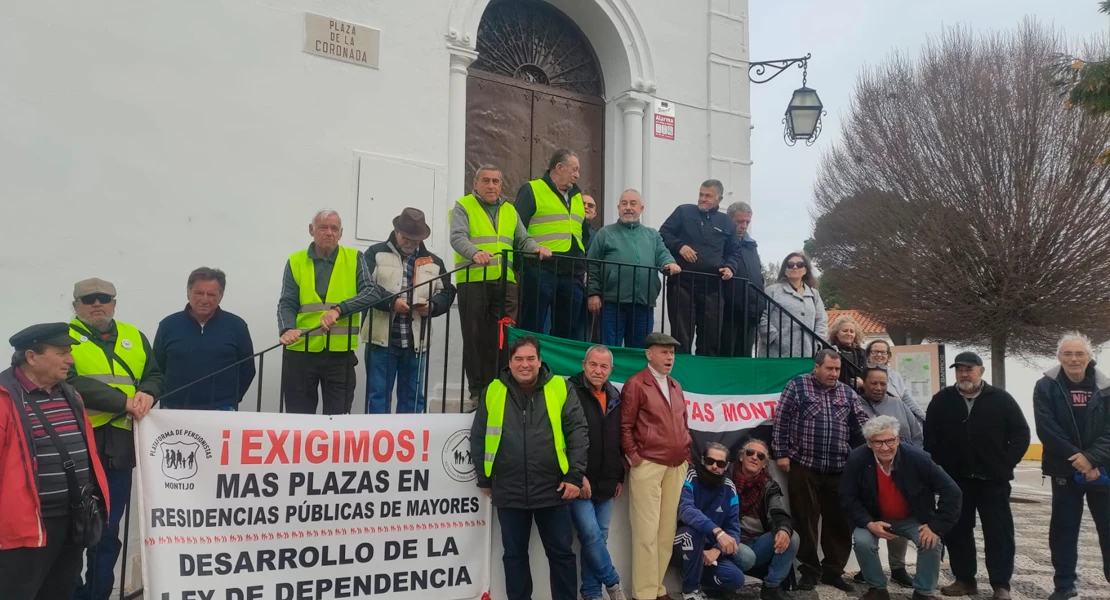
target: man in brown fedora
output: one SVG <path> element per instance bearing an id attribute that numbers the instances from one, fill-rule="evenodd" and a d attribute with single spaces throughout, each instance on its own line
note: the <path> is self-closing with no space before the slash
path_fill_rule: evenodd
<path id="1" fill-rule="evenodd" d="M 423 211 L 415 208 L 405 208 L 393 221 L 394 230 L 387 241 L 369 247 L 364 254 L 364 260 L 373 282 L 382 287 L 387 295 L 386 299 L 374 305 L 362 328 L 361 337 L 366 344 L 367 414 L 390 414 L 394 384 L 398 380 L 396 413 L 424 413 L 428 342 L 431 337 L 430 319 L 445 314 L 453 302 L 456 289 L 444 275 L 447 271 L 441 259 L 427 250 L 423 242 L 430 236 Z"/>

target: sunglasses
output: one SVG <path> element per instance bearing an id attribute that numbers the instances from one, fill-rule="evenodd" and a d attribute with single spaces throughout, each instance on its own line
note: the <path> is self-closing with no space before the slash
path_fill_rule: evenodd
<path id="1" fill-rule="evenodd" d="M 755 456 L 761 461 L 766 460 L 766 454 L 762 452 L 756 451 L 749 449 L 745 449 L 743 452 L 746 457 L 750 457 Z"/>
<path id="2" fill-rule="evenodd" d="M 798 269 L 805 268 L 806 266 L 804 262 L 789 262 L 785 264 L 787 268 L 793 268 Z"/>
<path id="3" fill-rule="evenodd" d="M 718 467 L 723 469 L 727 467 L 729 463 L 727 460 L 721 460 L 713 459 L 707 456 L 702 458 L 706 467 L 715 465 Z"/>
<path id="4" fill-rule="evenodd" d="M 98 302 L 101 304 L 107 304 L 112 303 L 113 297 L 107 294 L 98 293 L 100 294 L 94 294 L 80 297 L 80 302 L 85 305 L 93 305 Z"/>

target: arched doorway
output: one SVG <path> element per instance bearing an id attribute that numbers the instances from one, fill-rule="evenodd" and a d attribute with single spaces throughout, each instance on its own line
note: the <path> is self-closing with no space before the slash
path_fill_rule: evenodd
<path id="1" fill-rule="evenodd" d="M 476 47 L 479 56 L 470 67 L 467 82 L 466 121 L 466 188 L 469 192 L 475 170 L 480 164 L 500 165 L 504 175 L 504 195 L 511 199 L 522 184 L 543 174 L 548 160 L 555 149 L 565 147 L 577 152 L 581 163 L 580 188 L 597 200 L 598 212 L 595 228 L 604 223 L 604 90 L 600 67 L 592 47 L 573 21 L 554 7 L 540 1 L 505 0 L 491 3 L 484 12 L 479 26 Z"/>

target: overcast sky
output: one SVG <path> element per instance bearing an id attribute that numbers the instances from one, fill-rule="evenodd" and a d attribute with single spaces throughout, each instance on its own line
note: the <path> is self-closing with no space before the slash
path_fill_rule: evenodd
<path id="1" fill-rule="evenodd" d="M 828 112 L 822 133 L 814 146 L 806 147 L 803 142 L 791 148 L 783 143 L 781 118 L 793 90 L 801 85 L 801 70 L 791 68 L 769 83 L 752 86 L 753 235 L 758 242 L 762 261 L 780 262 L 788 252 L 800 249 L 813 230 L 810 214 L 814 184 L 822 152 L 838 142 L 841 119 L 846 119 L 856 77 L 863 66 L 881 62 L 895 49 L 917 54 L 927 38 L 937 36 L 945 26 L 964 24 L 978 31 L 1016 28 L 1027 14 L 1064 30 L 1069 38 L 1105 36 L 1110 32 L 1110 19 L 1098 12 L 1097 0 L 843 0 L 836 2 L 813 0 L 749 0 L 751 61 L 763 61 L 814 54 L 809 66 L 808 85 L 817 90 Z"/>

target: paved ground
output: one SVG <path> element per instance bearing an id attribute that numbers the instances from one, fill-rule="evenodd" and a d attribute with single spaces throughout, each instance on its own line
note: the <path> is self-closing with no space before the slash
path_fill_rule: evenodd
<path id="1" fill-rule="evenodd" d="M 1053 590 L 1051 561 L 1047 545 L 1051 497 L 1047 482 L 1042 486 L 1038 462 L 1025 462 L 1018 470 L 1014 484 L 1012 508 L 1015 517 L 1017 552 L 1015 573 L 1012 583 L 1013 600 L 1046 600 Z M 1080 598 L 1086 600 L 1110 600 L 1110 586 L 1103 577 L 1100 548 L 1089 512 L 1085 512 L 1080 539 L 1078 571 Z M 819 586 L 816 590 L 809 592 L 791 592 L 792 600 L 841 600 L 860 597 L 866 588 L 859 585 L 857 593 L 849 594 L 828 586 Z M 977 535 L 979 555 L 979 599 L 991 598 L 991 590 L 986 580 L 986 570 L 983 561 L 981 537 Z M 758 598 L 758 583 L 746 588 L 733 598 L 746 600 Z M 892 597 L 901 600 L 910 598 L 912 591 L 893 584 L 890 588 Z M 942 586 L 953 580 L 946 561 L 941 579 Z M 853 574 L 859 569 L 853 557 L 848 571 Z M 908 557 L 912 559 L 912 545 Z M 885 549 L 881 553 L 885 562 Z"/>

